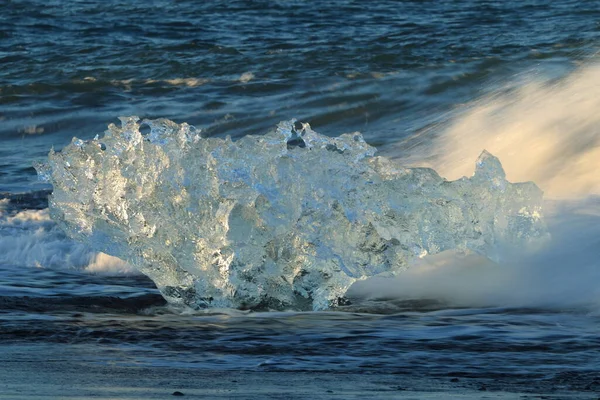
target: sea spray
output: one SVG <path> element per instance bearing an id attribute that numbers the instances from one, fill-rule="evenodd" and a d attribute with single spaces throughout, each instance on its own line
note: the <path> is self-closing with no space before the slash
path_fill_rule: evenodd
<path id="1" fill-rule="evenodd" d="M 553 201 L 545 201 L 545 218 L 551 238 L 547 245 L 535 252 L 507 252 L 499 264 L 477 254 L 464 255 L 450 250 L 417 260 L 406 272 L 392 279 L 374 278 L 355 283 L 347 292 L 347 297 L 361 309 L 371 311 L 387 307 L 387 312 L 393 311 L 394 304 L 402 304 L 407 301 L 433 302 L 444 307 L 499 307 L 589 311 L 597 316 L 600 311 L 600 197 L 590 197 L 585 199 Z"/>
<path id="2" fill-rule="evenodd" d="M 107 274 L 113 274 L 134 273 L 133 269 L 120 259 L 101 253 L 94 252 L 85 245 L 68 239 L 63 231 L 51 219 L 47 208 L 39 209 L 20 209 L 18 205 L 12 204 L 10 198 L 0 199 L 0 264 L 23 268 L 41 268 L 69 270 L 85 270 L 92 273 Z"/>
<path id="3" fill-rule="evenodd" d="M 484 148 L 501 159 L 509 179 L 519 181 L 534 181 L 544 192 L 546 198 L 580 198 L 590 195 L 600 195 L 600 174 L 597 169 L 600 158 L 600 76 L 600 64 L 595 63 L 581 68 L 561 80 L 545 81 L 536 75 L 506 89 L 492 91 L 489 95 L 465 105 L 452 115 L 453 119 L 442 129 L 437 125 L 419 137 L 420 145 L 409 147 L 408 141 L 394 145 L 386 152 L 406 165 L 431 167 L 450 180 L 473 173 L 472 159 Z"/>
<path id="4" fill-rule="evenodd" d="M 473 176 L 449 182 L 429 168 L 409 169 L 381 156 L 356 133 L 331 138 L 317 134 L 306 124 L 283 122 L 274 131 L 262 136 L 247 136 L 237 140 L 201 137 L 201 132 L 188 125 L 165 120 L 142 121 L 151 131 L 142 135 L 138 117 L 122 118 L 122 127 L 111 125 L 103 138 L 86 141 L 76 139 L 59 153 L 51 151 L 48 162 L 36 165 L 40 177 L 50 181 L 55 189 L 49 200 L 51 215 L 69 236 L 89 244 L 94 249 L 123 259 L 151 278 L 169 301 L 194 308 L 221 307 L 264 309 L 323 309 L 337 305 L 353 282 L 374 276 L 392 276 L 404 271 L 416 258 L 449 250 L 480 254 L 499 261 L 507 248 L 527 248 L 544 242 L 548 237 L 541 211 L 542 193 L 534 183 L 508 183 L 499 160 L 485 151 L 479 156 Z"/>
<path id="5" fill-rule="evenodd" d="M 492 152 L 502 160 L 508 180 L 533 180 L 544 192 L 544 214 L 552 240 L 537 253 L 506 252 L 502 263 L 494 264 L 480 257 L 466 257 L 450 252 L 421 260 L 399 279 L 360 282 L 348 294 L 362 298 L 435 299 L 454 306 L 569 307 L 583 307 L 597 313 L 600 309 L 600 176 L 598 169 L 600 155 L 600 63 L 591 63 L 558 80 L 545 80 L 538 74 L 522 74 L 518 82 L 512 82 L 456 109 L 450 121 L 432 127 L 418 137 L 419 144 L 412 138 L 388 147 L 385 152 L 398 161 L 407 165 L 432 168 L 450 179 L 470 174 L 473 170 L 472 160 L 483 147 Z"/>

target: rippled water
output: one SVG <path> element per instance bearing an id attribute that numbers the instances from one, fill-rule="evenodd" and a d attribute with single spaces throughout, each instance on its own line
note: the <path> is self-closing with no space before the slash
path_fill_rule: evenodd
<path id="1" fill-rule="evenodd" d="M 121 2 L 16 0 L 4 3 L 0 15 L 0 119 L 1 190 L 26 190 L 33 179 L 30 159 L 43 156 L 51 145 L 61 148 L 72 136 L 91 138 L 122 114 L 167 118 L 208 128 L 211 134 L 239 136 L 271 129 L 277 122 L 294 118 L 311 123 L 314 129 L 334 135 L 359 129 L 373 145 L 396 142 L 441 118 L 441 114 L 507 80 L 512 75 L 530 71 L 557 76 L 593 54 L 599 31 L 597 21 L 600 11 L 595 1 L 527 2 L 484 2 L 480 1 L 416 2 L 379 1 L 375 4 L 339 0 L 317 5 L 301 1 L 213 1 L 200 4 L 193 1 L 154 1 L 147 3 Z"/>
<path id="2" fill-rule="evenodd" d="M 85 353 L 85 366 L 107 363 L 143 367 L 268 372 L 386 374 L 431 379 L 467 389 L 478 389 L 591 396 L 600 389 L 599 281 L 598 202 L 586 198 L 594 194 L 594 157 L 583 160 L 581 149 L 596 149 L 599 142 L 595 119 L 597 73 L 585 74 L 571 90 L 550 90 L 558 83 L 595 63 L 600 34 L 600 4 L 596 1 L 389 1 L 365 2 L 338 0 L 320 4 L 302 1 L 177 1 L 13 0 L 0 3 L 0 198 L 0 352 L 14 357 L 17 370 L 28 362 L 31 348 Z M 207 136 L 240 136 L 265 132 L 281 121 L 297 118 L 327 136 L 358 130 L 385 155 L 444 168 L 424 147 L 453 154 L 452 168 L 463 148 L 486 146 L 527 124 L 528 143 L 513 138 L 501 156 L 524 160 L 550 142 L 557 146 L 551 155 L 563 165 L 577 165 L 590 178 L 576 188 L 581 206 L 556 206 L 553 217 L 557 242 L 552 251 L 535 259 L 525 275 L 484 275 L 476 279 L 463 270 L 416 280 L 408 297 L 386 287 L 392 298 L 357 299 L 335 311 L 319 313 L 247 313 L 225 310 L 191 314 L 168 308 L 150 281 L 132 273 L 125 263 L 99 255 L 69 240 L 50 220 L 45 209 L 49 187 L 37 182 L 31 162 L 45 157 L 51 147 L 62 148 L 75 136 L 91 139 L 122 115 L 166 118 L 199 126 Z M 560 115 L 550 126 L 573 147 L 563 153 L 553 139 L 537 135 L 549 125 L 531 123 L 530 108 L 538 120 Z M 468 112 L 500 96 L 504 96 L 486 117 Z M 455 293 L 471 293 L 475 286 L 486 288 L 457 302 Z M 437 285 L 443 280 L 473 282 L 462 286 Z M 532 169 L 544 170 L 546 158 L 536 157 Z M 486 134 L 489 121 L 494 121 L 493 135 Z M 531 89 L 531 81 L 550 89 Z M 445 296 L 435 294 L 432 288 L 443 288 Z M 443 145 L 438 141 L 453 126 Z M 584 126 L 587 140 L 579 141 Z M 492 284 L 508 281 L 501 289 Z"/>
<path id="3" fill-rule="evenodd" d="M 446 381 L 456 378 L 475 379 L 492 390 L 553 391 L 598 389 L 597 374 L 600 340 L 597 331 L 600 318 L 577 310 L 556 310 L 525 308 L 449 308 L 435 301 L 393 301 L 383 306 L 375 304 L 342 307 L 338 312 L 304 313 L 246 313 L 234 311 L 180 315 L 164 307 L 164 302 L 144 279 L 84 277 L 66 273 L 44 272 L 19 275 L 24 279 L 34 278 L 47 282 L 47 286 L 7 291 L 7 269 L 3 268 L 3 292 L 8 293 L 0 299 L 2 309 L 0 330 L 4 345 L 17 346 L 32 342 L 90 347 L 87 363 L 100 362 L 105 356 L 120 364 L 155 367 L 176 365 L 182 368 L 255 371 L 336 372 L 371 374 L 398 374 L 419 377 L 425 376 Z M 359 312 L 378 310 L 377 314 Z"/>

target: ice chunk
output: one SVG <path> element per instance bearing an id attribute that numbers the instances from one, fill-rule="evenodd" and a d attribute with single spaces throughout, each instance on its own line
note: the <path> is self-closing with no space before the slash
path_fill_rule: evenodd
<path id="1" fill-rule="evenodd" d="M 275 131 L 262 136 L 246 136 L 234 142 L 229 139 L 202 138 L 196 128 L 166 120 L 142 121 L 151 128 L 147 135 L 141 134 L 138 117 L 122 118 L 122 127 L 111 125 L 103 138 L 85 142 L 75 141 L 59 153 L 51 152 L 47 163 L 35 167 L 55 186 L 50 201 L 51 215 L 69 235 L 101 251 L 126 260 L 151 278 L 169 301 L 196 308 L 219 307 L 282 309 L 324 309 L 335 305 L 354 281 L 377 275 L 394 275 L 405 269 L 414 258 L 447 250 L 472 251 L 498 260 L 506 246 L 523 247 L 543 241 L 547 234 L 541 215 L 542 192 L 532 183 L 507 183 L 500 162 L 486 151 L 479 158 L 474 176 L 449 183 L 430 168 L 407 169 L 386 158 L 375 156 L 375 149 L 367 144 L 358 132 L 333 138 L 317 134 L 306 124 L 282 122 Z"/>

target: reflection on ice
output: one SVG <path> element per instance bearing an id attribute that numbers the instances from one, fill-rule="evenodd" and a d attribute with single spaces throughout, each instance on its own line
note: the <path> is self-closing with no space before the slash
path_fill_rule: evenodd
<path id="1" fill-rule="evenodd" d="M 36 166 L 41 177 L 49 180 L 55 188 L 50 200 L 51 215 L 68 234 L 98 250 L 124 259 L 151 278 L 169 301 L 194 308 L 217 307 L 276 309 L 324 309 L 337 304 L 354 282 L 373 276 L 394 276 L 419 257 L 448 250 L 480 254 L 499 261 L 507 248 L 521 249 L 540 244 L 548 237 L 541 213 L 542 192 L 532 183 L 508 183 L 498 159 L 484 151 L 477 161 L 475 175 L 449 182 L 429 168 L 407 169 L 375 153 L 358 132 L 331 138 L 317 134 L 307 124 L 299 125 L 292 121 L 281 123 L 276 130 L 263 136 L 247 136 L 233 143 L 230 139 L 202 138 L 199 131 L 189 125 L 160 120 L 141 122 L 150 126 L 150 132 L 142 135 L 137 117 L 122 118 L 122 127 L 111 125 L 103 138 L 86 142 L 76 139 L 60 153 L 51 152 L 48 163 Z"/>

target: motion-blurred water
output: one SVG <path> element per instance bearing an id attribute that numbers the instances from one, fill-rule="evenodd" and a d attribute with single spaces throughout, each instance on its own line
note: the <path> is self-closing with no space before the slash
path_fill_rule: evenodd
<path id="1" fill-rule="evenodd" d="M 600 3 L 596 1 L 334 1 L 317 3 L 304 1 L 179 1 L 7 0 L 0 7 L 0 347 L 59 345 L 66 349 L 86 345 L 89 364 L 108 359 L 132 365 L 231 370 L 390 373 L 444 380 L 470 378 L 500 390 L 591 393 L 600 389 L 600 290 L 600 220 L 598 159 L 600 140 L 597 109 L 600 86 L 595 54 L 600 42 Z M 366 283 L 346 307 L 327 313 L 246 313 L 223 310 L 187 315 L 166 306 L 151 282 L 133 273 L 126 262 L 93 252 L 67 238 L 48 217 L 46 198 L 50 188 L 38 182 L 31 162 L 45 157 L 51 147 L 59 150 L 75 136 L 89 140 L 123 115 L 166 118 L 195 125 L 211 136 L 258 134 L 273 128 L 278 121 L 296 118 L 329 136 L 358 130 L 384 154 L 411 164 L 432 166 L 451 179 L 469 173 L 477 154 L 485 148 L 504 160 L 509 180 L 535 180 L 550 200 L 546 212 L 553 239 L 551 246 L 502 266 L 458 258 L 428 259 L 396 281 Z"/>

